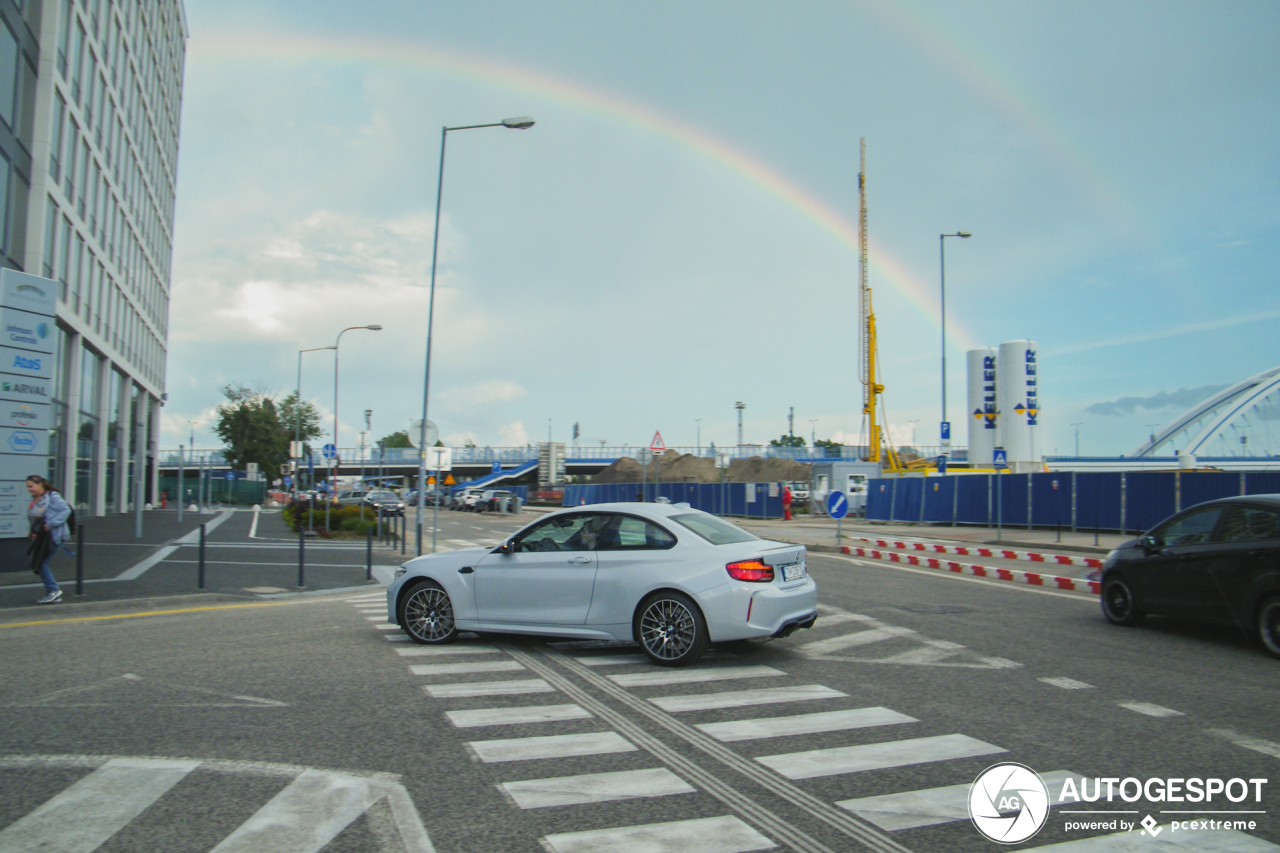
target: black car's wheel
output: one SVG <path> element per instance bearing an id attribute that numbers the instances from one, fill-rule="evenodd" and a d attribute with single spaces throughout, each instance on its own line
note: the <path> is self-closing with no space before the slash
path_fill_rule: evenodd
<path id="1" fill-rule="evenodd" d="M 704 618 L 696 604 L 686 595 L 673 591 L 659 591 L 645 598 L 638 607 L 633 618 L 633 634 L 648 658 L 656 664 L 664 666 L 682 666 L 692 663 L 703 655 L 709 644 L 709 635 Z"/>
<path id="2" fill-rule="evenodd" d="M 1274 657 L 1280 657 L 1280 596 L 1273 596 L 1262 603 L 1258 610 L 1255 622 L 1257 634 L 1256 635 L 1265 652 Z"/>
<path id="3" fill-rule="evenodd" d="M 413 641 L 423 644 L 443 644 L 453 641 L 458 634 L 451 600 L 443 588 L 434 581 L 425 580 L 414 583 L 400 599 L 398 614 L 401 627 Z"/>
<path id="4" fill-rule="evenodd" d="M 1104 615 L 1111 623 L 1126 627 L 1133 627 L 1140 624 L 1146 616 L 1137 605 L 1129 583 L 1122 575 L 1110 575 L 1103 583 L 1101 590 L 1101 605 Z"/>

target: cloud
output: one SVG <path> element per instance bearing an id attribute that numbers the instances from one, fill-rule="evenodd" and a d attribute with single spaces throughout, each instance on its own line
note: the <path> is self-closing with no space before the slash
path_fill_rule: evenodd
<path id="1" fill-rule="evenodd" d="M 1049 356 L 1059 356 L 1118 346 L 1149 342 L 1197 332 L 1211 331 L 1280 318 L 1280 309 L 1269 311 L 1260 311 L 1250 315 L 1183 325 L 1107 341 L 1098 341 L 1063 347 L 1044 348 Z"/>
<path id="2" fill-rule="evenodd" d="M 530 438 L 521 420 L 499 426 L 499 446 L 514 447 L 526 445 L 531 443 Z"/>
<path id="3" fill-rule="evenodd" d="M 435 402 L 448 410 L 468 410 L 474 407 L 498 404 L 512 403 L 523 399 L 528 396 L 527 390 L 517 383 L 505 380 L 488 380 L 457 388 L 447 389 L 435 395 Z"/>
<path id="4" fill-rule="evenodd" d="M 1194 389 L 1182 389 L 1172 392 L 1163 391 L 1147 397 L 1123 397 L 1116 400 L 1096 403 L 1086 408 L 1086 413 L 1119 416 L 1133 414 L 1139 409 L 1154 410 L 1175 408 L 1185 410 L 1227 387 L 1223 385 L 1210 385 Z"/>

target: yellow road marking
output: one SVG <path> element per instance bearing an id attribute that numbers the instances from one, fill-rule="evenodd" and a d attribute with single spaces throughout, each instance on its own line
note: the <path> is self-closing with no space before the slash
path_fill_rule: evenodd
<path id="1" fill-rule="evenodd" d="M 287 601 L 285 602 L 263 602 L 229 605 L 222 605 L 166 610 L 150 611 L 135 613 L 56 619 L 14 623 L 0 623 L 0 628 L 8 628 L 110 620 L 117 619 L 138 618 L 168 615 L 223 610 L 283 606 L 293 604 L 308 603 L 307 601 Z"/>

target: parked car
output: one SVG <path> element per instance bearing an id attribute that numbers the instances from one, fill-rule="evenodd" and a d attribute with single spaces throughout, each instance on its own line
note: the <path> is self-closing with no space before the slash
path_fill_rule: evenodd
<path id="1" fill-rule="evenodd" d="M 386 490 L 380 490 L 367 493 L 362 500 L 362 505 L 372 510 L 376 513 L 380 506 L 383 515 L 399 516 L 404 514 L 406 503 L 396 493 Z"/>
<path id="2" fill-rule="evenodd" d="M 472 548 L 421 556 L 404 564 L 387 591 L 388 615 L 415 643 L 448 644 L 461 630 L 638 642 L 646 656 L 657 665 L 679 666 L 695 662 L 712 642 L 787 636 L 799 628 L 811 628 L 816 619 L 817 589 L 806 570 L 806 548 L 759 538 L 726 521 L 683 504 L 615 503 L 559 510 L 532 523 L 495 548 Z"/>
<path id="3" fill-rule="evenodd" d="M 1163 521 L 1144 536 L 1126 542 L 1108 555 L 1101 574 L 1101 605 L 1104 616 L 1114 624 L 1129 627 L 1139 625 L 1148 614 L 1176 616 L 1239 626 L 1255 639 L 1269 655 L 1280 657 L 1280 494 L 1225 498 L 1200 504 Z"/>
<path id="4" fill-rule="evenodd" d="M 508 490 L 493 489 L 483 491 L 477 500 L 474 508 L 477 511 L 484 511 L 495 512 L 500 509 L 500 502 L 502 498 L 509 498 L 514 497 L 514 493 Z"/>
<path id="5" fill-rule="evenodd" d="M 483 490 L 478 488 L 465 488 L 454 494 L 449 505 L 450 508 L 467 511 L 473 511 L 477 502 L 482 494 Z"/>
<path id="6" fill-rule="evenodd" d="M 345 491 L 339 491 L 336 502 L 340 505 L 360 505 L 367 493 L 365 490 L 347 490 Z"/>

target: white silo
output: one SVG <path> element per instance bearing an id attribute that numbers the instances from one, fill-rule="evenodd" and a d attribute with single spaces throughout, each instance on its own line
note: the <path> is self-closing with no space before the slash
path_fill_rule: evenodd
<path id="1" fill-rule="evenodd" d="M 967 387 L 968 459 L 971 467 L 990 468 L 993 461 L 993 451 L 998 442 L 997 395 L 997 352 L 996 348 L 981 348 L 968 351 L 966 355 L 967 365 Z"/>
<path id="2" fill-rule="evenodd" d="M 1040 410 L 1037 383 L 1037 343 L 1029 340 L 1016 340 L 1002 343 L 998 353 L 997 394 L 999 405 L 999 434 L 1001 443 L 1007 453 L 1008 466 L 1015 471 L 1030 471 L 1039 460 L 1038 423 Z"/>

